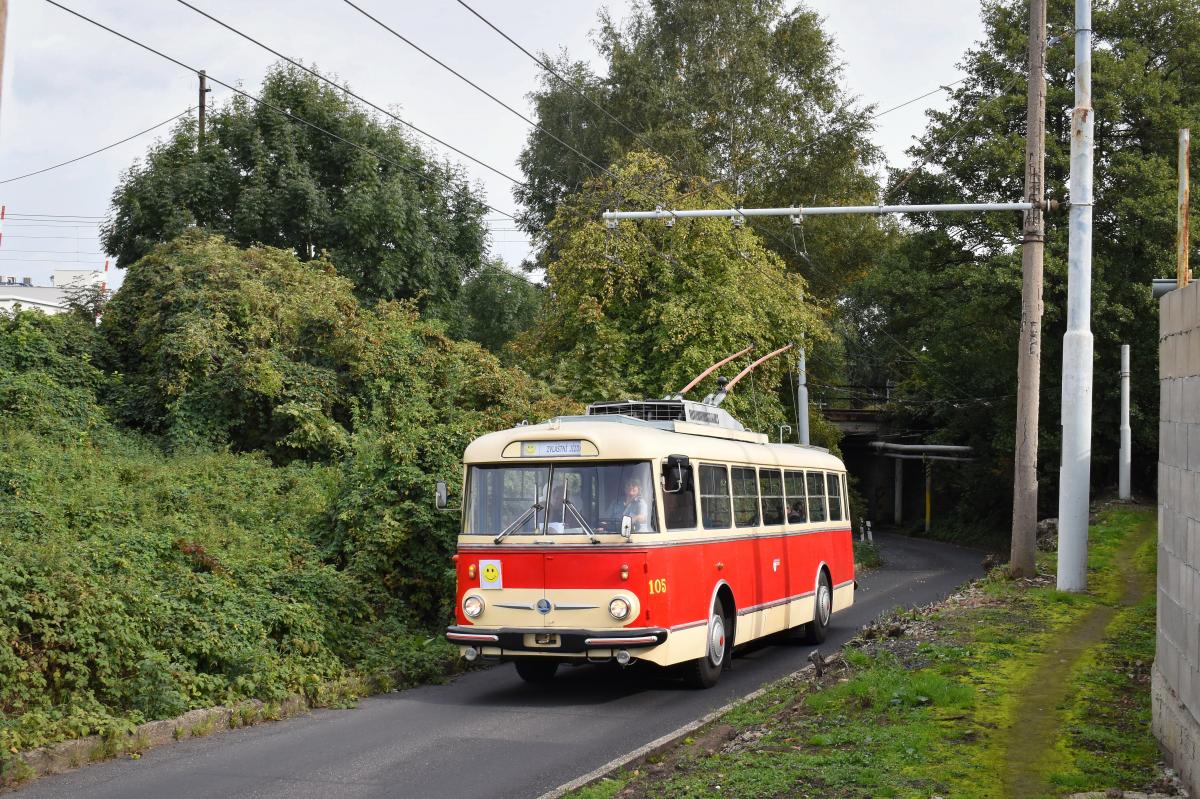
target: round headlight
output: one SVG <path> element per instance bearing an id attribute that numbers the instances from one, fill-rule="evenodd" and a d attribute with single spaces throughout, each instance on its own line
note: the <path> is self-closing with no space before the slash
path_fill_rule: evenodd
<path id="1" fill-rule="evenodd" d="M 463 601 L 463 610 L 466 616 L 473 619 L 481 615 L 484 608 L 484 602 L 481 597 L 474 595 L 469 595 Z"/>
<path id="2" fill-rule="evenodd" d="M 628 601 L 622 598 L 618 597 L 611 600 L 609 607 L 610 616 L 619 621 L 624 619 L 630 614 L 630 605 Z"/>

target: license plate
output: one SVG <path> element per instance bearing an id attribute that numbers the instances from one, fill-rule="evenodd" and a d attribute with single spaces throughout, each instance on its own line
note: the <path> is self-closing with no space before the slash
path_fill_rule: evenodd
<path id="1" fill-rule="evenodd" d="M 553 634 L 535 634 L 535 643 L 539 645 L 557 645 L 558 641 L 557 635 Z"/>

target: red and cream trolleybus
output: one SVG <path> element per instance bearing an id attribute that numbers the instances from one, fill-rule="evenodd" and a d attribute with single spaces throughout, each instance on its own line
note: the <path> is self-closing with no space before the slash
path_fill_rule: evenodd
<path id="1" fill-rule="evenodd" d="M 767 436 L 749 431 L 716 404 L 675 398 L 592 404 L 585 415 L 560 417 L 482 436 L 466 448 L 462 528 L 457 551 L 457 620 L 446 633 L 467 658 L 513 660 L 521 677 L 532 682 L 550 680 L 561 663 L 614 660 L 625 665 L 636 658 L 666 667 L 680 663 L 689 682 L 702 688 L 715 684 L 735 645 L 794 628 L 816 643 L 823 640 L 832 614 L 853 604 L 855 580 L 844 464 L 821 447 L 769 443 Z M 441 485 L 438 504 L 445 505 L 445 485 Z"/>

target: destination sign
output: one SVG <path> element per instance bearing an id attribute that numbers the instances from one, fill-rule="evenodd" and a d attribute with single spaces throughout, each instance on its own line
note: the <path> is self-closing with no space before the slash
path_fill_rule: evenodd
<path id="1" fill-rule="evenodd" d="M 582 455 L 582 440 L 561 440 L 559 441 L 545 441 L 523 442 L 521 449 L 521 457 L 565 457 Z"/>

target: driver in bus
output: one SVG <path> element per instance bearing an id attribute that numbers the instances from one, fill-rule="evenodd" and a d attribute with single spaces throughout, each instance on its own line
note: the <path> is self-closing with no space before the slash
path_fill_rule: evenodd
<path id="1" fill-rule="evenodd" d="M 648 530 L 649 509 L 646 501 L 642 497 L 642 488 L 641 481 L 636 478 L 630 478 L 625 481 L 623 497 L 616 499 L 610 507 L 607 517 L 619 525 L 622 516 L 630 516 L 634 530 L 638 532 Z M 605 527 L 602 521 L 601 530 Z"/>

